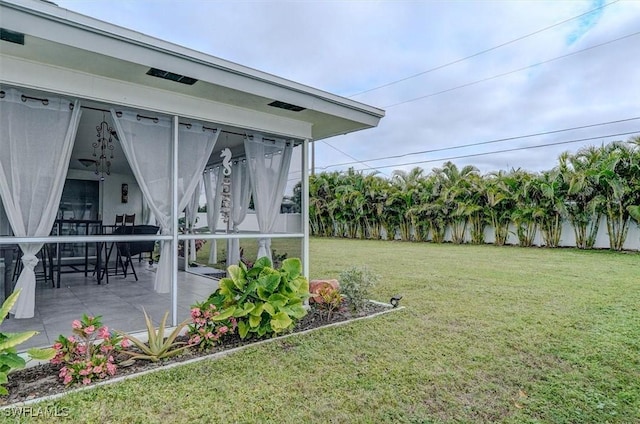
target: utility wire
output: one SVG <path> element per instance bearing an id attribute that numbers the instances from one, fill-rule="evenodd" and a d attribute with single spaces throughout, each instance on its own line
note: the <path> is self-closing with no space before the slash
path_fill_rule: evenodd
<path id="1" fill-rule="evenodd" d="M 375 170 L 375 168 L 374 168 L 369 165 L 364 161 L 359 160 L 347 153 L 330 144 L 326 141 L 325 140 L 321 140 L 322 142 L 335 150 L 352 159 L 356 162 L 352 162 L 354 163 L 358 163 L 363 165 L 370 169 Z"/>
<path id="2" fill-rule="evenodd" d="M 389 86 L 441 69 L 484 54 L 540 33 L 595 12 L 620 1 L 620 0 L 613 1 L 576 16 L 569 18 L 557 23 L 501 44 L 454 61 L 438 66 L 416 74 L 354 94 L 348 97 L 354 97 L 372 91 Z M 603 45 L 619 40 L 612 40 L 612 41 L 588 48 L 562 56 L 499 75 L 487 78 L 439 92 L 384 107 L 389 108 L 444 93 L 504 76 L 526 69 L 576 54 Z M 325 141 L 322 141 L 326 144 L 341 153 L 353 159 L 357 163 L 361 163 L 370 169 L 374 169 L 364 161 L 360 161 Z"/>
<path id="3" fill-rule="evenodd" d="M 575 55 L 593 49 L 600 47 L 638 35 L 640 31 L 611 40 L 570 53 L 556 57 L 524 67 L 513 70 L 478 80 L 458 86 L 422 96 L 385 106 L 382 107 L 386 109 L 412 102 L 435 96 L 453 91 L 502 77 L 525 70 L 545 64 Z"/>
<path id="4" fill-rule="evenodd" d="M 569 18 L 557 23 L 498 45 L 459 59 L 435 67 L 397 80 L 362 91 L 355 93 L 347 97 L 351 98 L 366 93 L 390 86 L 441 69 L 470 59 L 522 40 L 574 20 L 585 16 L 618 2 L 619 0 L 615 0 L 613 1 L 576 16 Z"/>
<path id="5" fill-rule="evenodd" d="M 547 135 L 576 130 L 596 127 L 599 126 L 614 124 L 636 120 L 640 120 L 640 116 L 634 117 L 611 121 L 574 127 L 548 131 L 524 135 L 497 139 L 487 141 L 471 143 L 447 147 L 418 151 L 390 156 L 366 159 L 364 161 L 369 162 L 374 162 L 383 160 L 394 159 L 410 156 L 444 151 L 497 143 L 501 142 L 534 137 L 543 135 Z M 325 170 L 333 167 L 337 167 L 364 162 L 362 161 L 356 161 L 350 162 L 346 162 L 328 165 L 323 167 L 316 167 L 316 169 Z"/>
<path id="6" fill-rule="evenodd" d="M 381 166 L 374 169 L 376 170 L 411 165 L 415 165 L 427 163 L 447 161 L 452 160 L 473 157 L 491 155 L 508 152 L 532 149 L 574 143 L 594 140 L 611 137 L 628 135 L 640 133 L 640 129 L 635 131 L 620 133 L 604 135 L 599 136 L 551 143 L 507 149 L 487 152 L 471 154 L 442 158 L 420 161 Z"/>

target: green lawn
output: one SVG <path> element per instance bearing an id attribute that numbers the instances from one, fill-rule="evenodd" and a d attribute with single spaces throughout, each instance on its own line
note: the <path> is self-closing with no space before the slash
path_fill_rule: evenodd
<path id="1" fill-rule="evenodd" d="M 280 256 L 286 254 L 288 258 L 296 257 L 300 258 L 302 254 L 302 239 L 298 238 L 277 238 L 272 240 L 272 250 L 274 254 Z M 251 261 L 255 261 L 257 255 L 258 247 L 256 239 L 240 239 L 240 246 L 244 251 L 244 257 Z M 213 265 L 220 269 L 225 269 L 226 251 L 226 241 L 220 240 L 217 243 L 217 258 L 219 262 Z M 208 265 L 211 246 L 211 241 L 207 241 L 197 253 L 197 262 L 204 265 Z"/>
<path id="2" fill-rule="evenodd" d="M 523 423 L 640 423 L 640 255 L 572 250 L 367 241 L 316 239 L 311 241 L 312 277 L 333 277 L 352 264 L 368 266 L 383 277 L 373 296 L 382 301 L 397 293 L 404 295 L 402 311 L 249 349 L 221 360 L 204 362 L 73 395 L 41 406 L 69 408 L 69 421 L 104 423 L 159 423 L 174 422 L 371 423 L 492 422 Z"/>

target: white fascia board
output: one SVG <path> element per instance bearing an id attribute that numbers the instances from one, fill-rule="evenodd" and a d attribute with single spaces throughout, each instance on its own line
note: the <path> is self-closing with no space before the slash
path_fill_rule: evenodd
<path id="1" fill-rule="evenodd" d="M 262 132 L 300 139 L 311 138 L 311 123 L 286 118 L 184 95 L 173 92 L 125 82 L 63 68 L 25 60 L 5 55 L 0 55 L 1 70 L 0 75 L 0 83 L 43 91 L 81 99 L 91 100 L 119 107 L 128 107 L 232 126 L 243 129 Z"/>
<path id="2" fill-rule="evenodd" d="M 384 116 L 383 110 L 240 65 L 209 55 L 92 18 L 37 0 L 2 0 L 2 5 L 7 4 L 12 7 L 2 10 L 7 22 L 12 22 L 12 29 L 55 42 L 106 55 L 151 67 L 155 67 L 264 97 L 279 100 L 322 112 L 358 121 L 370 121 L 372 116 L 376 122 Z"/>

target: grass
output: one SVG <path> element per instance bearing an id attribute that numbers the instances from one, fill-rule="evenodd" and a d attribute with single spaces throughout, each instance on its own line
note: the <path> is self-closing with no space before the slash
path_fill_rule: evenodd
<path id="1" fill-rule="evenodd" d="M 277 255 L 281 255 L 286 254 L 288 258 L 296 257 L 300 258 L 302 250 L 302 239 L 298 238 L 277 238 L 272 240 L 272 250 Z M 258 247 L 256 239 L 240 239 L 240 247 L 244 249 L 244 256 L 250 260 L 255 261 L 257 255 Z M 220 269 L 225 269 L 226 251 L 226 242 L 222 240 L 218 240 L 217 244 L 217 257 L 219 261 L 217 264 L 210 264 Z M 209 257 L 211 246 L 211 242 L 209 239 L 196 254 L 196 262 L 204 265 L 208 264 Z"/>
<path id="2" fill-rule="evenodd" d="M 357 423 L 428 423 L 453 422 L 556 423 L 640 423 L 640 255 L 560 249 L 547 249 L 322 239 L 311 240 L 311 277 L 333 277 L 352 264 L 365 265 L 383 276 L 373 296 L 386 301 L 395 293 L 403 294 L 402 311 L 253 348 L 217 361 L 207 361 L 80 393 L 37 406 L 44 408 L 68 408 L 70 422 L 123 423 L 187 422 L 292 423 L 308 422 Z"/>

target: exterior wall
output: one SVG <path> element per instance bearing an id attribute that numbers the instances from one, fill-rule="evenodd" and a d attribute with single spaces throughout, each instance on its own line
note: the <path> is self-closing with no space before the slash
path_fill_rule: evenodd
<path id="1" fill-rule="evenodd" d="M 625 242 L 623 246 L 624 250 L 636 251 L 640 251 L 640 227 L 630 220 L 628 233 Z M 575 247 L 575 235 L 573 227 L 570 223 L 565 221 L 563 223 L 561 236 L 559 246 L 564 247 Z M 609 249 L 609 241 L 605 217 L 602 217 L 599 227 L 594 248 L 597 249 Z M 506 245 L 519 245 L 515 227 L 512 223 L 509 229 Z M 489 244 L 493 244 L 495 240 L 493 227 L 487 225 L 484 231 L 485 243 Z M 533 241 L 534 246 L 544 246 L 541 230 L 537 230 L 536 234 Z M 451 232 L 451 228 L 447 228 L 445 232 L 445 241 L 450 243 L 452 239 Z M 470 242 L 471 238 L 469 227 L 465 234 L 465 242 Z M 386 232 L 384 228 L 380 230 L 382 239 L 386 239 Z M 394 237 L 400 239 L 399 234 Z M 428 241 L 432 238 L 429 236 Z"/>
<path id="2" fill-rule="evenodd" d="M 275 233 L 303 233 L 301 213 L 293 213 L 291 214 L 279 214 L 274 230 Z M 240 227 L 241 231 L 259 232 L 256 213 L 252 212 L 249 212 Z M 198 213 L 198 220 L 196 224 L 196 228 L 200 228 L 208 226 L 206 213 Z M 222 231 L 227 227 L 220 217 L 217 226 L 218 231 Z"/>
<path id="3" fill-rule="evenodd" d="M 640 250 L 640 229 L 632 220 L 629 224 L 629 230 L 623 248 L 626 250 Z M 562 247 L 575 247 L 575 235 L 573 227 L 570 223 L 565 221 L 563 223 L 561 236 L 559 245 Z M 601 249 L 609 249 L 609 241 L 606 223 L 606 220 L 603 216 L 600 221 L 599 227 L 594 248 Z M 515 234 L 516 229 L 514 225 L 510 225 L 510 233 L 506 243 L 516 245 L 518 245 L 518 240 Z M 493 243 L 494 239 L 494 232 L 492 227 L 489 226 L 485 228 L 485 243 Z M 534 239 L 534 245 L 539 246 L 544 245 L 541 232 L 542 231 L 538 230 Z M 470 240 L 470 236 L 467 234 L 467 240 Z"/>
<path id="4" fill-rule="evenodd" d="M 105 182 L 100 184 L 102 209 L 102 219 L 104 224 L 110 224 L 115 222 L 115 214 L 136 214 L 136 223 L 142 223 L 142 193 L 133 175 L 117 174 L 112 174 L 105 177 Z M 67 179 L 96 180 L 96 176 L 94 172 L 74 169 L 69 169 Z M 128 184 L 128 203 L 121 203 L 121 188 L 122 184 Z"/>

